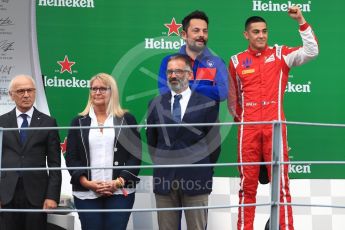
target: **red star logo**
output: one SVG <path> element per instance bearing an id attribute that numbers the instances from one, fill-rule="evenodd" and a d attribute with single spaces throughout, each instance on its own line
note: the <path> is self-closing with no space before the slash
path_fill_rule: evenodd
<path id="1" fill-rule="evenodd" d="M 60 143 L 61 153 L 61 154 L 65 155 L 67 146 L 67 137 L 65 137 L 63 143 Z"/>
<path id="2" fill-rule="evenodd" d="M 174 34 L 179 35 L 179 28 L 183 25 L 181 24 L 177 24 L 174 17 L 173 16 L 171 23 L 169 24 L 165 24 L 163 25 L 169 29 L 168 34 L 169 37 L 172 33 L 176 33 Z"/>
<path id="3" fill-rule="evenodd" d="M 68 57 L 66 54 L 63 61 L 57 61 L 58 64 L 62 66 L 61 67 L 60 73 L 62 73 L 66 71 L 68 71 L 71 75 L 72 73 L 71 67 L 75 64 L 75 62 L 69 61 Z"/>

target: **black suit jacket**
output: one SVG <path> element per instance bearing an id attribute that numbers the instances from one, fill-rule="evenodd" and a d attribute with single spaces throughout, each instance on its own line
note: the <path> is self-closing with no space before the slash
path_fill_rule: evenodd
<path id="1" fill-rule="evenodd" d="M 149 152 L 154 164 L 190 164 L 215 163 L 218 159 L 220 152 L 220 135 L 218 126 L 188 126 L 184 127 L 169 127 L 147 128 L 147 139 Z M 154 192 L 158 194 L 168 194 L 171 188 L 171 182 L 178 179 L 182 185 L 182 189 L 186 194 L 191 195 L 210 193 L 212 190 L 212 185 L 213 167 L 190 167 L 188 168 L 158 168 L 154 169 Z M 218 121 L 219 104 L 211 99 L 195 92 L 192 93 L 181 123 L 213 123 Z M 147 124 L 175 124 L 171 114 L 171 92 L 157 97 L 150 102 L 148 112 Z"/>
<path id="2" fill-rule="evenodd" d="M 2 156 L 2 168 L 18 168 L 51 167 L 61 167 L 61 155 L 59 134 L 57 130 L 28 130 L 27 140 L 23 146 L 20 142 L 19 135 L 19 130 L 13 131 L 4 131 L 3 135 Z M 1 173 L 0 190 L 0 196 L 1 204 L 7 205 L 12 199 L 14 195 L 17 182 L 19 177 L 22 176 L 24 188 L 27 198 L 31 204 L 42 207 L 45 199 L 51 199 L 59 203 L 61 186 L 61 172 L 54 170 L 48 171 L 45 171 L 5 171 Z M 30 123 L 30 127 L 57 127 L 56 119 L 40 112 L 34 108 L 33 116 Z M 0 127 L 7 128 L 18 128 L 15 109 L 0 117 Z"/>
<path id="3" fill-rule="evenodd" d="M 136 128 L 115 128 L 114 153 L 113 166 L 140 165 L 141 163 L 142 148 L 141 143 L 140 134 Z M 69 167 L 81 167 L 90 166 L 89 135 L 90 129 L 70 129 L 68 133 L 66 157 L 66 165 Z M 124 186 L 132 188 L 136 186 L 140 179 L 137 176 L 139 172 L 139 169 L 118 169 L 114 168 L 112 178 L 123 177 L 126 182 Z M 71 177 L 71 183 L 74 191 L 86 191 L 88 190 L 81 185 L 79 181 L 82 175 L 86 176 L 88 180 L 92 180 L 91 175 L 91 170 L 85 170 L 69 170 Z M 126 112 L 122 118 L 114 118 L 114 125 L 136 125 L 137 123 L 134 116 Z M 79 116 L 73 119 L 70 126 L 91 126 L 91 119 L 89 115 L 85 116 Z"/>

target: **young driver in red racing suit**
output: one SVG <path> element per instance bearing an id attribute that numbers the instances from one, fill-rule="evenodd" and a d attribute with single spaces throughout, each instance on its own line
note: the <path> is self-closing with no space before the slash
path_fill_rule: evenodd
<path id="1" fill-rule="evenodd" d="M 314 58 L 318 55 L 318 46 L 317 41 L 310 26 L 305 20 L 300 9 L 296 6 L 291 6 L 288 11 L 289 16 L 299 23 L 299 31 L 304 46 L 298 47 L 277 46 L 271 47 L 267 46 L 268 32 L 265 20 L 261 17 L 255 16 L 248 18 L 245 24 L 244 36 L 248 40 L 249 45 L 248 49 L 236 55 L 232 56 L 229 66 L 230 72 L 230 84 L 228 106 L 229 110 L 237 121 L 243 122 L 258 121 L 284 121 L 283 100 L 285 90 L 288 80 L 289 71 L 291 67 L 301 65 Z M 272 155 L 272 125 L 241 125 L 238 129 L 238 162 L 259 162 L 263 160 L 267 162 L 271 161 Z M 256 196 L 260 166 L 239 166 L 240 175 L 241 181 L 240 180 L 239 203 L 241 204 L 256 203 Z M 237 226 L 239 230 L 246 230 L 253 229 L 253 225 L 255 212 L 255 206 L 249 207 L 239 207 L 238 220 Z M 281 168 L 280 202 L 287 203 L 291 203 L 291 198 L 289 189 L 288 164 L 283 164 Z M 280 229 L 285 230 L 289 230 L 293 229 L 292 211 L 291 206 L 280 206 Z M 280 136 L 282 143 L 282 160 L 288 161 L 288 152 L 286 126 L 283 124 Z M 271 167 L 267 164 L 268 177 L 271 178 Z"/>

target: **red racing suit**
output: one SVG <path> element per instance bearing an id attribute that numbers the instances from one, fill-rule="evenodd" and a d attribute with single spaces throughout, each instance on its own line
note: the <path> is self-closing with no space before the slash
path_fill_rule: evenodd
<path id="1" fill-rule="evenodd" d="M 283 109 L 283 104 L 284 94 L 288 80 L 289 71 L 291 67 L 301 65 L 317 56 L 319 50 L 317 41 L 310 26 L 306 23 L 301 25 L 299 31 L 304 45 L 300 47 L 293 47 L 281 46 L 267 47 L 262 51 L 254 51 L 249 48 L 245 51 L 231 57 L 229 66 L 230 76 L 230 85 L 228 103 L 229 110 L 237 121 L 245 122 L 268 121 L 284 121 L 285 117 Z M 272 125 L 241 125 L 238 129 L 238 162 L 259 162 L 263 160 L 267 162 L 271 161 L 272 157 Z M 256 196 L 260 166 L 239 166 L 240 178 L 239 204 L 256 203 Z M 255 206 L 252 207 L 239 207 L 238 220 L 238 230 L 252 230 L 255 212 Z M 292 202 L 289 189 L 288 165 L 286 164 L 281 166 L 281 176 L 280 201 L 286 203 Z M 291 206 L 280 206 L 280 229 L 289 230 L 293 229 L 292 211 Z M 282 133 L 279 134 L 282 141 L 282 160 L 288 161 L 288 152 L 286 126 L 282 125 Z M 271 179 L 271 167 L 267 164 L 268 175 Z"/>

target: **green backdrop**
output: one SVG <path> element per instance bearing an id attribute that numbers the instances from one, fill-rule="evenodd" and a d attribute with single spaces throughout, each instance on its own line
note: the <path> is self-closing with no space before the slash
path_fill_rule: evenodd
<path id="1" fill-rule="evenodd" d="M 317 59 L 301 67 L 297 67 L 290 72 L 289 85 L 285 98 L 285 110 L 288 121 L 320 122 L 327 123 L 344 123 L 345 117 L 344 99 L 345 95 L 343 88 L 345 77 L 342 71 L 344 47 L 343 42 L 344 35 L 343 24 L 345 17 L 341 11 L 345 6 L 342 0 L 320 1 L 265 1 L 237 0 L 230 1 L 216 0 L 165 1 L 159 0 L 135 1 L 85 0 L 75 1 L 37 0 L 36 12 L 37 18 L 37 35 L 40 60 L 50 112 L 57 119 L 60 126 L 68 126 L 72 118 L 85 107 L 88 94 L 88 87 L 85 81 L 97 73 L 104 72 L 112 74 L 118 81 L 122 106 L 130 110 L 141 124 L 145 123 L 147 102 L 158 94 L 157 85 L 157 75 L 161 59 L 166 55 L 179 50 L 162 48 L 162 43 L 170 42 L 178 49 L 182 39 L 174 33 L 169 35 L 169 29 L 164 25 L 172 23 L 173 17 L 179 25 L 184 16 L 197 9 L 205 11 L 209 17 L 209 48 L 228 64 L 230 56 L 247 48 L 247 42 L 242 35 L 245 19 L 250 16 L 257 15 L 264 17 L 268 23 L 270 45 L 281 44 L 292 46 L 301 46 L 297 23 L 288 16 L 285 10 L 289 4 L 302 4 L 306 20 L 312 25 L 320 45 L 320 54 Z M 322 160 L 343 161 L 345 154 L 345 129 L 309 126 L 290 125 L 288 129 L 290 156 L 292 161 Z M 345 178 L 342 167 L 338 165 L 297 165 L 290 169 L 290 176 L 294 178 Z M 236 127 L 224 126 L 222 130 L 222 152 L 219 162 L 236 162 Z M 218 167 L 215 176 L 237 176 L 237 169 L 233 167 Z M 228 114 L 225 101 L 221 106 L 221 121 L 232 121 L 232 117 Z M 144 151 L 144 160 L 145 164 L 150 162 L 145 146 Z M 150 174 L 151 170 L 141 170 L 142 175 Z M 67 131 L 63 130 L 60 138 L 65 139 Z M 146 138 L 142 128 L 141 132 L 144 143 Z M 71 63 L 60 64 L 64 59 Z"/>

